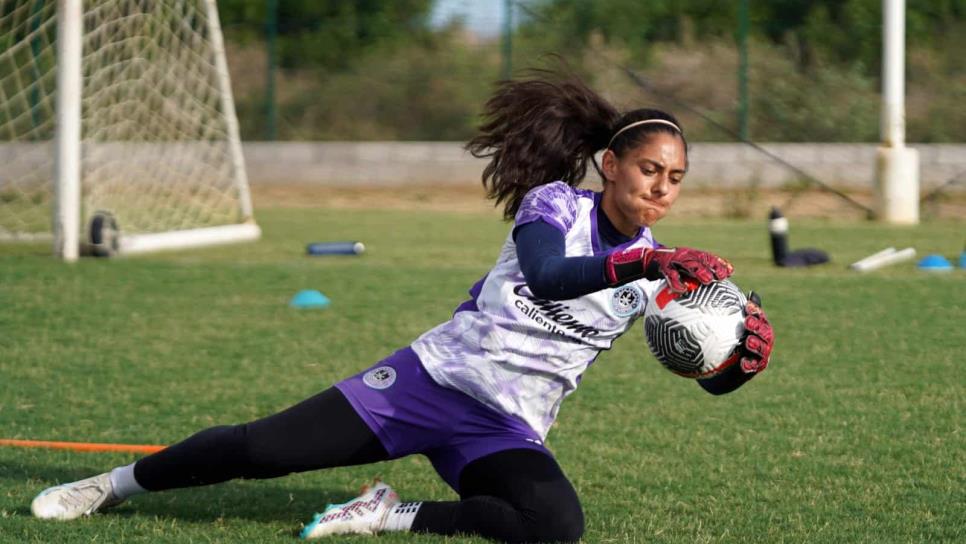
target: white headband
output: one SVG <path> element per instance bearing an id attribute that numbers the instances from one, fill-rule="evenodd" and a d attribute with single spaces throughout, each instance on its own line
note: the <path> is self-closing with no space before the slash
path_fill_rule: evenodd
<path id="1" fill-rule="evenodd" d="M 679 133 L 683 134 L 683 132 L 677 125 L 670 121 L 662 119 L 647 119 L 628 124 L 616 132 L 612 137 L 607 145 L 606 149 L 610 149 L 611 145 L 618 135 L 629 129 L 640 125 L 649 124 L 663 124 L 672 127 Z"/>

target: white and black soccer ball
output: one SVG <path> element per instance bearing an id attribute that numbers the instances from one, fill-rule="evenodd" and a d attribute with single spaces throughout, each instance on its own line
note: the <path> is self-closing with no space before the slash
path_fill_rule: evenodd
<path id="1" fill-rule="evenodd" d="M 665 283 L 647 303 L 644 315 L 644 332 L 650 351 L 663 366 L 678 375 L 690 378 L 703 378 L 716 375 L 738 360 L 737 349 L 744 333 L 744 308 L 747 301 L 746 297 L 734 283 L 724 280 L 705 285 L 699 285 L 682 294 L 674 293 Z"/>

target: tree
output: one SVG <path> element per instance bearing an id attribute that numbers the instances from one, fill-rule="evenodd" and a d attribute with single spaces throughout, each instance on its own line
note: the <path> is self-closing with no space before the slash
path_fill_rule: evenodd
<path id="1" fill-rule="evenodd" d="M 375 0 L 278 0 L 278 28 L 279 62 L 283 68 L 322 68 L 333 71 L 345 70 L 358 57 L 374 47 L 388 43 L 426 39 L 431 35 L 427 23 L 432 0 L 394 0 L 390 2 Z M 262 0 L 223 0 L 219 5 L 226 32 L 238 41 L 252 40 L 262 35 L 267 17 L 268 2 Z"/>

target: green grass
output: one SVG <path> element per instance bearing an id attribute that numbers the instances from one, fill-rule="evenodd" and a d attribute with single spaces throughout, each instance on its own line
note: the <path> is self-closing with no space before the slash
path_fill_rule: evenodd
<path id="1" fill-rule="evenodd" d="M 792 223 L 793 247 L 817 246 L 831 253 L 834 264 L 810 270 L 782 270 L 770 266 L 765 228 L 758 222 L 694 221 L 662 223 L 657 235 L 663 242 L 714 249 L 734 261 L 738 285 L 760 291 L 779 338 L 770 370 L 733 395 L 712 398 L 692 383 L 666 372 L 648 355 L 638 326 L 597 362 L 565 406 L 548 442 L 584 500 L 588 542 L 963 542 L 966 537 L 966 444 L 963 434 L 964 356 L 966 349 L 966 272 L 930 276 L 907 264 L 864 275 L 848 273 L 844 265 L 888 245 L 955 255 L 965 239 L 963 223 L 935 223 L 913 228 L 888 228 L 873 224 Z M 257 244 L 108 261 L 87 259 L 70 266 L 52 260 L 44 246 L 0 246 L 0 431 L 1 437 L 167 444 L 209 425 L 240 422 L 281 409 L 380 359 L 449 316 L 470 285 L 491 267 L 508 228 L 493 216 L 411 212 L 267 209 L 258 214 L 266 236 Z M 423 458 L 142 496 L 112 513 L 65 524 L 32 520 L 28 502 L 42 487 L 84 477 L 136 459 L 131 455 L 74 453 L 0 448 L 0 542 L 293 542 L 300 523 L 325 504 L 351 498 L 363 481 L 380 474 L 408 499 L 454 499 Z M 362 258 L 304 257 L 304 243 L 323 239 L 360 239 L 370 248 Z M 320 289 L 334 301 L 327 311 L 289 310 L 287 298 L 302 288 Z M 347 538 L 352 543 L 484 542 L 413 535 L 387 535 L 375 539 Z"/>

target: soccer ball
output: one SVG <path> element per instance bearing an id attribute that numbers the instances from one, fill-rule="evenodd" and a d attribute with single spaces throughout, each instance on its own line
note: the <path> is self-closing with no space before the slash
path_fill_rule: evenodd
<path id="1" fill-rule="evenodd" d="M 744 308 L 747 301 L 746 297 L 734 283 L 724 280 L 701 286 L 695 282 L 689 283 L 689 290 L 682 294 L 674 293 L 665 283 L 646 304 L 644 316 L 644 332 L 650 351 L 663 366 L 678 375 L 690 378 L 706 378 L 720 373 L 738 360 L 737 350 L 744 332 Z"/>

